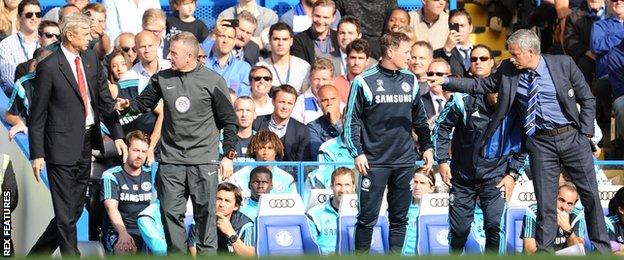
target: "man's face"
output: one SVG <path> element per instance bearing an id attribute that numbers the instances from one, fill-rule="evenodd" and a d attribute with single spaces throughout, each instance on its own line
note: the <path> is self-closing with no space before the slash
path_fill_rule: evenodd
<path id="1" fill-rule="evenodd" d="M 157 58 L 158 44 L 157 39 L 151 35 L 143 34 L 136 38 L 136 45 L 137 53 L 139 60 L 143 63 L 149 63 L 153 61 Z"/>
<path id="2" fill-rule="evenodd" d="M 339 46 L 342 51 L 345 52 L 346 50 L 347 45 L 351 43 L 353 40 L 361 38 L 361 33 L 357 33 L 357 26 L 351 23 L 343 22 L 338 28 L 338 35 L 337 37 Z"/>
<path id="3" fill-rule="evenodd" d="M 410 43 L 406 41 L 402 41 L 396 49 L 392 49 L 388 51 L 393 53 L 391 58 L 390 56 L 392 63 L 400 69 L 404 69 L 409 67 L 409 63 L 411 59 L 410 50 Z"/>
<path id="4" fill-rule="evenodd" d="M 147 154 L 149 146 L 147 142 L 141 141 L 143 140 L 133 139 L 128 148 L 128 157 L 126 163 L 126 165 L 135 170 L 143 166 L 147 158 Z"/>
<path id="5" fill-rule="evenodd" d="M 413 181 L 413 189 L 412 194 L 414 198 L 418 199 L 422 199 L 422 198 L 425 194 L 429 194 L 433 192 L 434 188 L 429 179 L 421 174 L 419 174 L 414 176 Z"/>
<path id="6" fill-rule="evenodd" d="M 411 55 L 410 65 L 409 67 L 412 73 L 416 75 L 422 76 L 426 73 L 431 62 L 432 58 L 431 54 L 428 48 L 422 46 L 414 45 L 411 49 L 410 55 Z"/>
<path id="7" fill-rule="evenodd" d="M 330 24 L 334 21 L 335 15 L 334 17 L 335 9 L 328 6 L 318 6 L 313 9 L 312 16 L 312 27 L 314 31 L 318 34 L 322 34 L 330 30 Z"/>
<path id="8" fill-rule="evenodd" d="M 70 14 L 75 13 L 80 13 L 81 11 L 82 10 L 75 6 L 67 6 L 65 7 L 60 9 L 59 18 L 61 17 L 65 17 Z"/>
<path id="9" fill-rule="evenodd" d="M 450 71 L 448 67 L 445 63 L 441 62 L 435 62 L 431 63 L 427 72 L 428 76 L 430 75 L 433 76 L 445 76 L 450 75 Z M 441 95 L 442 93 L 442 86 L 439 85 L 431 87 L 431 92 L 432 92 L 436 95 Z"/>
<path id="10" fill-rule="evenodd" d="M 257 26 L 247 20 L 239 19 L 239 25 L 236 29 L 236 41 L 235 46 L 239 48 L 241 48 L 245 46 L 249 41 L 253 35 L 253 33 Z"/>
<path id="11" fill-rule="evenodd" d="M 171 66 L 172 70 L 180 71 L 181 70 L 186 70 L 189 65 L 191 58 L 190 50 L 186 47 L 179 41 L 173 41 L 170 46 L 170 51 L 167 58 L 171 62 Z"/>
<path id="12" fill-rule="evenodd" d="M 230 27 L 222 27 L 222 30 L 219 30 L 216 35 L 216 49 L 220 54 L 225 55 L 229 54 L 233 49 L 235 44 L 236 34 L 236 32 L 234 28 Z"/>
<path id="13" fill-rule="evenodd" d="M 486 77 L 490 75 L 492 71 L 494 65 L 494 61 L 492 57 L 490 57 L 489 53 L 486 49 L 482 48 L 476 48 L 471 51 L 470 58 L 471 64 L 470 69 L 471 73 L 475 76 L 482 77 Z"/>
<path id="14" fill-rule="evenodd" d="M 236 99 L 235 104 L 235 111 L 238 121 L 239 125 L 241 129 L 251 127 L 252 124 L 256 117 L 254 101 L 250 99 Z"/>
<path id="15" fill-rule="evenodd" d="M 462 15 L 457 15 L 450 19 L 449 24 L 458 24 L 459 30 L 458 32 L 460 35 L 459 43 L 463 45 L 467 45 L 470 41 L 470 33 L 472 32 L 473 28 L 472 24 L 470 24 L 466 16 Z"/>
<path id="16" fill-rule="evenodd" d="M 270 39 L 271 48 L 272 52 L 279 56 L 283 56 L 288 54 L 290 53 L 290 49 L 293 43 L 293 40 L 290 34 L 287 30 L 283 30 L 279 31 L 274 31 Z"/>
<path id="17" fill-rule="evenodd" d="M 340 199 L 341 196 L 345 194 L 353 194 L 355 191 L 354 179 L 349 175 L 347 174 L 342 174 L 335 177 L 331 186 L 332 192 L 333 190 L 333 195 L 335 199 Z"/>
<path id="18" fill-rule="evenodd" d="M 60 32 L 59 27 L 55 26 L 48 26 L 43 28 L 42 33 L 39 38 L 41 46 L 45 47 L 57 41 L 60 37 Z"/>
<path id="19" fill-rule="evenodd" d="M 265 95 L 269 93 L 272 87 L 272 78 L 271 74 L 268 70 L 264 69 L 259 69 L 255 71 L 254 71 L 251 78 L 251 88 L 252 92 L 256 93 L 259 95 Z"/>
<path id="20" fill-rule="evenodd" d="M 156 37 L 159 41 L 160 44 L 160 39 L 162 39 L 164 34 L 165 30 L 166 27 L 164 22 L 154 22 L 156 23 L 152 23 L 144 25 L 143 24 L 143 29 L 146 31 L 152 32 Z"/>
<path id="21" fill-rule="evenodd" d="M 256 151 L 256 160 L 266 162 L 275 161 L 277 153 L 273 144 L 268 142 L 264 144 Z"/>
<path id="22" fill-rule="evenodd" d="M 68 0 L 67 2 L 68 4 L 72 4 L 76 6 L 81 10 L 90 2 L 87 0 Z"/>
<path id="23" fill-rule="evenodd" d="M 137 58 L 137 53 L 135 47 L 135 38 L 129 35 L 123 35 L 119 40 L 119 44 L 118 48 L 128 55 L 128 56 L 132 62 L 133 61 Z"/>
<path id="24" fill-rule="evenodd" d="M 88 45 L 89 43 L 92 39 L 90 32 L 90 28 L 88 27 L 79 27 L 72 31 L 67 32 L 68 39 L 72 47 L 79 51 L 85 51 L 88 49 Z"/>
<path id="25" fill-rule="evenodd" d="M 261 194 L 269 194 L 272 188 L 272 180 L 270 174 L 266 173 L 257 173 L 252 176 L 252 178 L 250 181 L 250 185 L 251 195 L 253 198 L 258 199 Z"/>
<path id="26" fill-rule="evenodd" d="M 319 88 L 324 85 L 331 84 L 333 83 L 333 72 L 329 70 L 323 69 L 317 69 L 319 70 L 314 70 L 310 75 L 310 86 L 313 94 L 318 97 L 317 94 Z"/>
<path id="27" fill-rule="evenodd" d="M 402 10 L 393 10 L 387 22 L 387 27 L 390 31 L 395 32 L 401 27 L 404 26 L 409 25 L 409 16 L 407 12 Z"/>
<path id="28" fill-rule="evenodd" d="M 99 31 L 100 32 L 104 30 L 105 29 L 106 21 L 106 14 L 104 13 L 97 12 L 93 10 L 89 10 L 90 16 L 92 33 L 91 34 L 93 38 L 95 38 L 99 37 L 99 36 L 97 32 Z"/>
<path id="29" fill-rule="evenodd" d="M 232 192 L 224 190 L 221 190 L 217 192 L 216 197 L 216 212 L 219 213 L 223 214 L 225 217 L 229 217 L 235 211 L 239 209 L 239 206 L 236 205 L 236 201 L 234 192 Z"/>
<path id="30" fill-rule="evenodd" d="M 26 5 L 19 19 L 20 25 L 24 29 L 20 29 L 29 33 L 36 32 L 41 21 L 42 14 L 40 6 L 34 5 Z"/>
<path id="31" fill-rule="evenodd" d="M 338 93 L 335 88 L 330 88 L 326 87 L 321 89 L 318 94 L 318 98 L 323 114 L 327 114 L 338 115 L 340 114 L 340 98 Z"/>
<path id="32" fill-rule="evenodd" d="M 368 64 L 368 58 L 366 54 L 367 53 L 354 51 L 353 50 L 348 54 L 347 59 L 347 66 L 350 74 L 356 76 L 362 73 Z"/>
<path id="33" fill-rule="evenodd" d="M 508 47 L 508 51 L 510 52 L 511 56 L 510 60 L 514 65 L 517 69 L 521 70 L 522 69 L 530 68 L 531 65 L 533 60 L 536 56 L 536 55 L 533 49 L 530 49 L 526 51 L 522 51 L 522 50 L 519 45 L 515 44 L 510 44 Z"/>
<path id="34" fill-rule="evenodd" d="M 289 118 L 291 114 L 296 101 L 296 96 L 290 93 L 283 91 L 279 91 L 275 93 L 275 97 L 272 101 L 274 108 L 274 115 L 278 118 L 284 120 Z"/>
<path id="35" fill-rule="evenodd" d="M 597 10 L 598 10 L 603 7 L 604 7 L 605 3 L 605 1 L 601 0 L 587 0 L 587 3 L 590 9 Z"/>
<path id="36" fill-rule="evenodd" d="M 620 0 L 616 2 L 610 1 L 609 0 L 609 5 L 612 11 L 616 16 L 620 17 L 624 16 L 624 1 Z"/>
<path id="37" fill-rule="evenodd" d="M 566 188 L 563 188 L 559 190 L 559 191 L 557 199 L 557 208 L 562 211 L 564 211 L 568 213 L 570 213 L 576 203 L 578 196 L 577 192 L 575 192 L 571 190 Z"/>
<path id="38" fill-rule="evenodd" d="M 423 0 L 424 4 L 423 9 L 424 12 L 431 13 L 436 15 L 440 15 L 444 10 L 446 6 L 446 1 L 444 0 Z"/>

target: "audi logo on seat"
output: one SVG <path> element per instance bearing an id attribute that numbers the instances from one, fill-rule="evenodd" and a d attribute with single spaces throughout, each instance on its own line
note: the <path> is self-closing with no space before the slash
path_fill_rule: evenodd
<path id="1" fill-rule="evenodd" d="M 293 208 L 295 204 L 295 203 L 294 199 L 270 199 L 269 202 L 269 207 L 272 208 Z"/>
<path id="2" fill-rule="evenodd" d="M 536 201 L 536 197 L 534 192 L 520 192 L 518 195 L 519 202 L 520 201 Z"/>
<path id="3" fill-rule="evenodd" d="M 317 201 L 320 203 L 326 202 L 331 196 L 331 194 L 319 194 L 317 197 Z"/>
<path id="4" fill-rule="evenodd" d="M 449 200 L 445 198 L 434 198 L 430 199 L 430 205 L 434 207 L 448 207 L 449 205 Z"/>
<path id="5" fill-rule="evenodd" d="M 613 198 L 616 192 L 617 191 L 601 191 L 599 192 L 600 200 L 609 200 Z"/>
<path id="6" fill-rule="evenodd" d="M 357 206 L 357 201 L 356 199 L 352 199 L 349 201 L 349 205 L 353 208 L 356 208 Z"/>

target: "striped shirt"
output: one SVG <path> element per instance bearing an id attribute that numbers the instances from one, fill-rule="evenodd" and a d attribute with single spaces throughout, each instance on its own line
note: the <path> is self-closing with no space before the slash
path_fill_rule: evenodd
<path id="1" fill-rule="evenodd" d="M 16 67 L 21 63 L 25 62 L 32 58 L 34 52 L 39 46 L 37 40 L 30 42 L 26 42 L 21 32 L 9 36 L 0 42 L 0 65 L 0 85 L 5 93 L 10 97 L 15 80 L 14 76 Z"/>

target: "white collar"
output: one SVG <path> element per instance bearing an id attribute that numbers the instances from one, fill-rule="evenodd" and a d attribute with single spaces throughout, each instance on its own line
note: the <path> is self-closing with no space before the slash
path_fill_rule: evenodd
<path id="1" fill-rule="evenodd" d="M 79 54 L 75 54 L 71 53 L 68 49 L 65 48 L 63 44 L 61 44 L 61 49 L 63 53 L 68 60 L 70 62 L 74 62 L 75 58 L 80 56 Z"/>
<path id="2" fill-rule="evenodd" d="M 434 101 L 438 99 L 443 99 L 446 103 L 446 98 L 442 95 L 435 95 L 430 89 L 429 93 L 431 97 L 432 101 Z"/>

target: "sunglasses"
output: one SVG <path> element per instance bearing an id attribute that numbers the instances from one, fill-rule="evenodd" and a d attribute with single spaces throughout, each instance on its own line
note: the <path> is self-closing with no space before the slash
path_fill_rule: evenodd
<path id="1" fill-rule="evenodd" d="M 446 75 L 446 73 L 442 72 L 427 72 L 427 74 L 426 72 L 427 76 L 431 77 L 435 75 L 436 76 L 437 76 L 441 77 Z"/>
<path id="2" fill-rule="evenodd" d="M 251 78 L 255 81 L 260 81 L 262 79 L 265 81 L 271 81 L 272 79 L 272 77 L 268 76 L 258 76 Z"/>
<path id="3" fill-rule="evenodd" d="M 207 57 L 207 55 L 198 55 L 198 59 L 206 59 Z"/>
<path id="4" fill-rule="evenodd" d="M 41 18 L 43 16 L 42 13 L 43 12 L 28 12 L 24 14 L 24 17 L 28 19 L 32 18 L 34 14 L 37 18 Z"/>
<path id="5" fill-rule="evenodd" d="M 129 51 L 135 52 L 133 48 L 131 47 L 123 47 L 121 48 L 123 52 L 127 53 L 131 52 Z"/>
<path id="6" fill-rule="evenodd" d="M 59 36 L 59 34 L 56 34 L 48 32 L 44 32 L 39 35 L 41 37 L 46 36 L 44 37 L 49 39 L 54 37 L 58 38 Z"/>
<path id="7" fill-rule="evenodd" d="M 491 58 L 486 56 L 482 56 L 480 57 L 470 57 L 470 61 L 473 62 L 477 62 L 475 61 L 479 60 L 483 62 L 487 61 Z"/>

